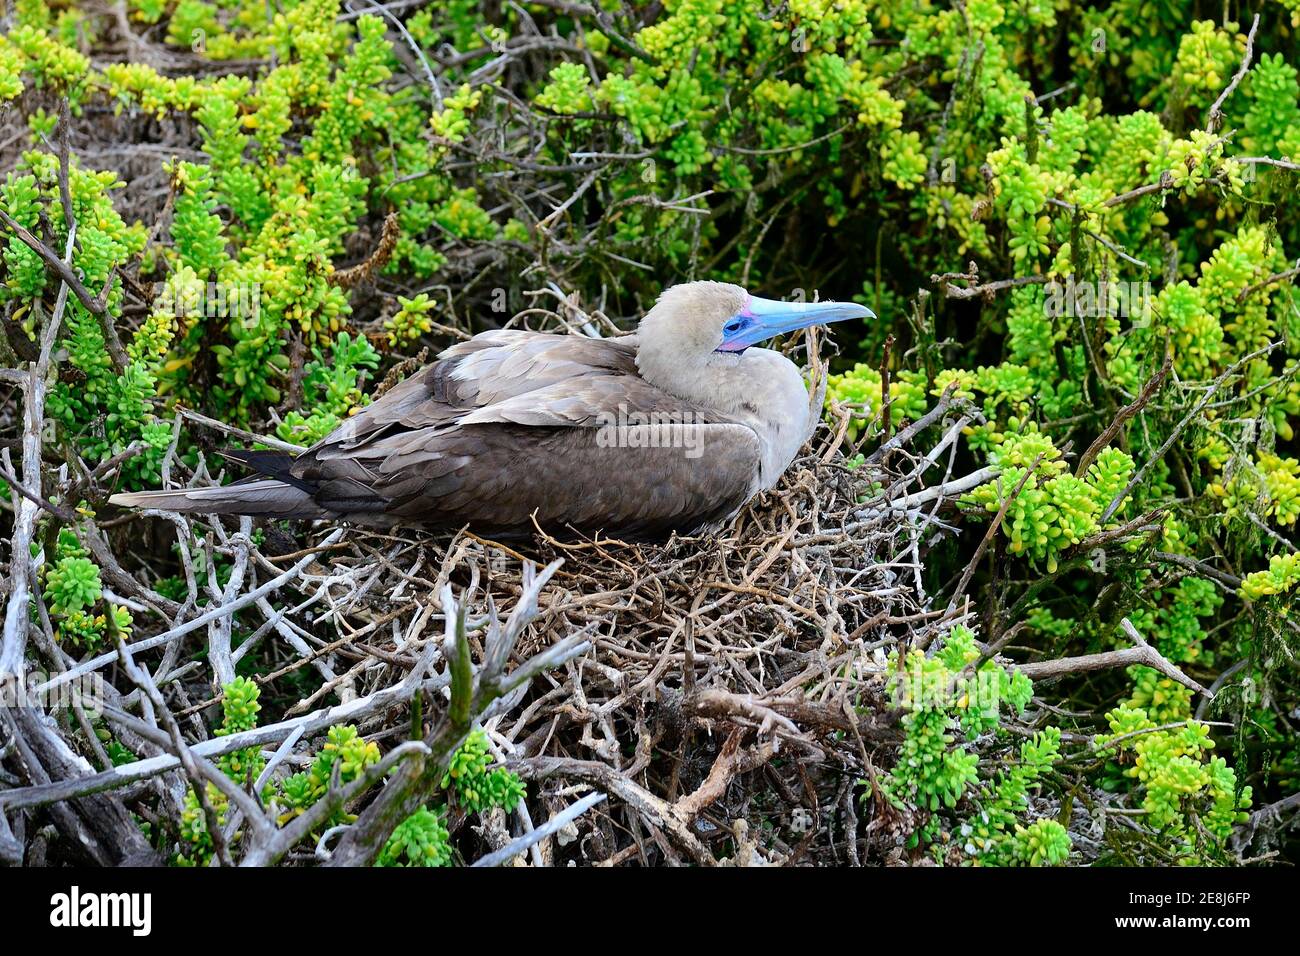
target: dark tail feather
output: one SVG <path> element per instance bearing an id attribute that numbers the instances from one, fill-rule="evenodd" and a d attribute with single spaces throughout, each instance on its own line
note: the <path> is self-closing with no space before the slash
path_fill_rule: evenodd
<path id="1" fill-rule="evenodd" d="M 315 518 L 330 517 L 333 513 L 317 505 L 307 490 L 276 479 L 268 478 L 221 486 L 170 491 L 154 491 L 118 494 L 110 497 L 109 503 L 125 507 L 148 508 L 185 513 L 266 516 L 289 518 Z"/>
<path id="2" fill-rule="evenodd" d="M 260 475 L 277 480 L 308 492 L 316 490 L 314 486 L 292 475 L 290 470 L 295 460 L 294 457 L 284 452 L 269 450 L 222 449 L 218 452 L 224 457 L 241 464 Z"/>

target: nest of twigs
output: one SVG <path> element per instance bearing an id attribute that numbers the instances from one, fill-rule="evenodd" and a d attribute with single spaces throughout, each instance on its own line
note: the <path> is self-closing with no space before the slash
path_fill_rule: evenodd
<path id="1" fill-rule="evenodd" d="M 953 529 L 940 517 L 958 495 L 988 475 L 951 476 L 953 441 L 968 418 L 946 393 L 932 411 L 867 455 L 844 456 L 850 411 L 816 435 L 774 490 L 759 497 L 720 533 L 653 543 L 555 536 L 540 529 L 526 545 L 488 541 L 467 530 L 453 536 L 383 534 L 326 525 L 255 530 L 252 519 L 208 519 L 206 532 L 183 516 L 154 512 L 143 537 L 138 517 L 122 528 L 83 522 L 78 533 L 104 572 L 106 601 L 130 608 L 136 619 L 129 640 L 77 660 L 56 643 L 44 611 L 31 636 L 50 673 L 28 680 L 37 693 L 94 677 L 104 725 L 140 759 L 113 768 L 83 714 L 57 722 L 19 707 L 25 786 L 0 794 L 0 819 L 29 835 L 46 811 L 83 863 L 158 860 L 128 815 L 143 812 L 164 832 L 175 832 L 187 785 L 198 794 L 215 785 L 239 811 L 216 852 L 219 863 L 323 860 L 338 865 L 371 862 L 396 824 L 435 793 L 449 755 L 474 725 L 483 727 L 498 758 L 530 783 L 528 799 L 509 819 L 499 810 L 468 820 L 453 807 L 449 822 L 460 858 L 584 864 L 858 863 L 902 860 L 902 836 L 914 827 L 879 795 L 877 765 L 887 770 L 902 732 L 885 692 L 887 653 L 897 646 L 922 648 L 967 615 L 954 595 L 926 596 L 921 571 L 927 549 Z M 308 765 L 326 729 L 349 722 L 386 753 L 383 764 L 358 783 L 337 787 L 288 827 L 214 766 L 223 754 L 256 745 L 268 760 L 262 783 Z M 251 731 L 219 736 L 221 687 L 249 670 L 262 689 L 262 725 Z M 154 589 L 155 577 L 180 566 L 189 595 L 177 601 Z M 46 858 L 18 833 L 0 835 L 6 858 Z M 312 845 L 325 818 L 341 806 L 359 816 Z M 910 447 L 917 435 L 943 420 L 941 440 L 923 453 Z M 219 556 L 230 570 L 223 579 L 213 573 Z M 201 466 L 189 482 L 211 481 Z"/>
<path id="2" fill-rule="evenodd" d="M 757 832 L 773 857 L 852 860 L 861 851 L 844 834 L 853 832 L 855 783 L 871 773 L 871 751 L 900 737 L 884 695 L 885 651 L 902 639 L 924 642 L 956 616 L 927 609 L 917 591 L 914 554 L 926 527 L 917 509 L 890 509 L 870 487 L 883 476 L 878 467 L 846 468 L 839 455 L 826 452 L 798 460 L 778 489 L 754 502 L 723 534 L 651 544 L 604 540 L 560 540 L 544 534 L 526 548 L 461 534 L 449 543 L 358 535 L 319 572 L 341 582 L 329 600 L 341 631 L 365 636 L 366 649 L 327 686 L 350 697 L 369 695 L 404 678 L 416 657 L 402 658 L 401 639 L 449 581 L 475 616 L 512 608 L 523 591 L 522 567 L 559 562 L 515 651 L 520 661 L 578 633 L 592 645 L 586 653 L 541 676 L 518 705 L 485 725 L 517 773 L 537 781 L 532 794 L 547 818 L 588 786 L 614 798 L 578 822 L 579 839 L 542 843 L 548 855 L 585 862 L 703 862 L 739 856 Z M 376 713 L 371 731 L 394 718 Z"/>
<path id="3" fill-rule="evenodd" d="M 256 737 L 270 756 L 289 734 L 302 734 L 283 766 L 303 761 L 323 728 L 345 719 L 386 748 L 410 736 L 414 689 L 424 690 L 420 713 L 434 717 L 449 707 L 448 622 L 460 612 L 480 678 L 494 655 L 500 616 L 511 614 L 507 674 L 527 668 L 538 675 L 475 714 L 501 759 L 530 783 L 529 799 L 514 822 L 498 810 L 472 830 L 457 813 L 450 818 L 458 849 L 467 861 L 500 848 L 591 792 L 610 798 L 528 849 L 534 863 L 864 862 L 899 857 L 901 822 L 883 800 L 859 802 L 876 770 L 875 753 L 887 768 L 901 733 L 885 694 L 886 653 L 901 642 L 922 647 L 963 616 L 950 606 L 933 609 L 922 592 L 920 570 L 925 549 L 949 529 L 936 515 L 949 501 L 945 485 L 922 489 L 906 434 L 895 437 L 885 452 L 849 465 L 841 454 L 843 434 L 826 433 L 790 468 L 778 488 L 756 499 L 721 533 L 654 543 L 553 536 L 541 530 L 527 545 L 486 540 L 467 530 L 453 537 L 401 536 L 323 527 L 309 532 L 310 546 L 273 556 L 270 538 L 258 549 L 244 533 L 213 524 L 218 549 L 234 555 L 243 595 L 282 579 L 278 594 L 247 603 L 254 632 L 231 651 L 228 636 L 209 643 L 212 674 L 195 667 L 174 682 L 179 714 L 215 713 L 223 676 L 262 641 L 278 642 L 275 667 L 255 678 L 283 716 Z M 161 684 L 180 656 L 179 641 L 164 653 Z M 206 757 L 248 741 L 215 738 Z M 543 588 L 533 573 L 545 566 Z"/>

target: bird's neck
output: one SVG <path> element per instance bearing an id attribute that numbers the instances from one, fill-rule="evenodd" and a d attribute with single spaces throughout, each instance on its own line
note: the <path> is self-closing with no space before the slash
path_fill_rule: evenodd
<path id="1" fill-rule="evenodd" d="M 764 448 L 759 481 L 761 490 L 772 487 L 797 454 L 806 437 L 809 412 L 809 395 L 796 365 L 776 351 L 751 347 L 742 353 L 711 353 L 705 360 L 693 362 L 681 359 L 664 361 L 656 354 L 639 351 L 637 361 L 642 377 L 655 386 L 720 418 L 747 425 L 755 432 Z"/>

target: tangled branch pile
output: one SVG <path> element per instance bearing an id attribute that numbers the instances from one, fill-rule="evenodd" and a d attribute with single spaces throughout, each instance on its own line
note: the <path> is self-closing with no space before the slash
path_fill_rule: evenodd
<path id="1" fill-rule="evenodd" d="M 544 781 L 519 808 L 524 848 L 534 833 L 528 805 L 550 817 L 588 787 L 613 798 L 600 815 L 535 842 L 540 860 L 716 862 L 717 858 L 862 860 L 855 782 L 874 770 L 871 753 L 903 736 L 885 691 L 886 651 L 904 641 L 921 648 L 965 617 L 955 610 L 930 610 L 918 584 L 921 556 L 949 526 L 935 515 L 970 478 L 920 489 L 918 459 L 894 440 L 892 478 L 874 464 L 847 468 L 831 434 L 776 490 L 750 507 L 724 536 L 659 544 L 540 539 L 524 552 L 462 532 L 451 541 L 321 529 L 304 549 L 278 556 L 256 541 L 247 518 L 233 531 L 214 521 L 203 532 L 172 516 L 179 547 L 203 540 L 208 567 L 229 560 L 228 576 L 189 577 L 187 598 L 178 602 L 109 564 L 107 599 L 136 615 L 133 634 L 116 649 L 78 663 L 59 646 L 45 607 L 33 636 L 56 688 L 92 674 L 108 675 L 102 717 L 86 715 L 79 695 L 62 725 L 24 707 L 9 728 L 12 751 L 29 785 L 0 793 L 0 805 L 26 839 L 7 834 L 10 861 L 24 860 L 51 835 L 24 827 L 24 810 L 57 805 L 55 851 L 106 863 L 152 855 L 124 811 L 130 807 L 192 855 L 202 840 L 193 804 L 239 805 L 244 822 L 221 815 L 221 858 L 272 863 L 315 834 L 325 860 L 372 863 L 407 812 L 384 815 L 390 804 L 429 800 L 471 723 L 483 725 L 490 750 L 525 779 Z M 311 766 L 318 734 L 346 723 L 387 754 L 355 782 L 338 780 L 290 826 L 276 830 L 282 795 L 264 812 L 228 773 L 230 756 L 265 749 L 253 795 L 296 766 Z M 208 735 L 200 718 L 238 698 L 277 702 L 284 719 Z M 485 813 L 481 834 L 457 841 L 462 853 L 499 851 L 511 841 L 503 813 Z M 356 800 L 368 807 L 332 854 L 324 828 L 339 808 Z M 412 773 L 409 795 L 396 777 L 366 803 L 366 788 L 402 760 L 433 763 L 433 773 Z M 476 693 L 458 703 L 456 667 L 460 650 L 477 658 Z M 235 675 L 254 654 L 268 663 L 250 682 Z M 889 829 L 882 845 L 897 856 L 903 830 Z M 890 820 L 897 812 L 879 799 L 867 816 Z M 5 652 L 21 654 L 21 630 L 6 633 Z M 458 802 L 449 823 L 453 836 L 467 820 Z M 196 784 L 187 816 L 182 771 Z M 195 603 L 206 591 L 210 609 L 194 617 Z M 497 624 L 497 607 L 512 610 L 506 628 Z M 481 693 L 489 680 L 503 679 L 496 695 Z M 540 580 L 530 569 L 550 561 Z"/>

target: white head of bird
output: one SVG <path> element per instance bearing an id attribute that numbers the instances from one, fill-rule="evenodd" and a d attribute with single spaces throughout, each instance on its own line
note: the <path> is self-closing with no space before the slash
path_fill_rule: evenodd
<path id="1" fill-rule="evenodd" d="M 874 312 L 859 304 L 838 302 L 786 302 L 754 296 L 738 285 L 711 281 L 698 281 L 676 285 L 664 291 L 639 325 L 636 364 L 644 380 L 687 402 L 714 409 L 751 425 L 765 443 L 764 472 L 778 476 L 792 460 L 808 433 L 808 395 L 798 368 L 780 352 L 755 346 L 779 334 L 845 320 L 874 318 Z"/>

